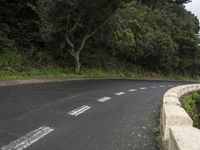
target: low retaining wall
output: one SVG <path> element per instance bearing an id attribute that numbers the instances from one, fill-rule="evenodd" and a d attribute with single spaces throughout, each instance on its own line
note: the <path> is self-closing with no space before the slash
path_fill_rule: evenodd
<path id="1" fill-rule="evenodd" d="M 171 89 L 166 92 L 163 98 L 163 102 L 161 118 L 161 124 L 162 136 L 163 146 L 165 150 L 200 150 L 200 130 L 193 127 L 193 121 L 184 109 L 181 107 L 180 98 L 186 94 L 190 93 L 191 92 L 200 90 L 200 84 L 194 84 L 190 85 L 185 85 L 176 87 Z"/>

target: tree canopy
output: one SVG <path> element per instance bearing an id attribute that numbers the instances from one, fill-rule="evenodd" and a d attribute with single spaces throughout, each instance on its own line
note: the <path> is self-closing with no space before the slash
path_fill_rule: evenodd
<path id="1" fill-rule="evenodd" d="M 41 19 L 41 29 L 44 40 L 54 40 L 59 38 L 58 44 L 61 50 L 68 49 L 69 53 L 75 58 L 76 68 L 75 72 L 78 73 L 80 72 L 80 67 L 81 65 L 79 60 L 79 56 L 81 52 L 84 48 L 86 41 L 90 38 L 105 24 L 108 19 L 114 12 L 119 6 L 122 0 L 89 0 L 85 1 L 79 0 L 38 0 L 37 5 L 36 11 L 39 15 Z"/>

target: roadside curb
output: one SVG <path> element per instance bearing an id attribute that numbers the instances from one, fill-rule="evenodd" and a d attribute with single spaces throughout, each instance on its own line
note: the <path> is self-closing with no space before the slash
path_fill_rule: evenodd
<path id="1" fill-rule="evenodd" d="M 47 83 L 60 82 L 73 81 L 92 80 L 101 80 L 106 79 L 104 80 L 109 79 L 118 79 L 116 78 L 42 78 L 40 79 L 27 79 L 11 80 L 3 80 L 1 81 L 0 79 L 0 87 L 11 86 L 17 85 L 30 84 L 34 84 Z"/>
<path id="2" fill-rule="evenodd" d="M 74 81 L 93 80 L 128 80 L 145 81 L 158 81 L 175 82 L 180 82 L 191 83 L 195 83 L 192 81 L 170 80 L 160 79 L 154 78 L 156 79 L 152 78 L 128 78 L 112 77 L 107 77 L 105 78 L 38 78 L 28 79 L 6 80 L 0 80 L 0 87 L 11 86 L 17 85 L 30 84 L 35 84 L 46 83 L 59 82 Z"/>
<path id="3" fill-rule="evenodd" d="M 24 79 L 20 80 L 12 80 L 4 81 L 0 81 L 0 87 L 11 86 L 17 85 L 28 84 L 44 83 L 58 82 L 69 81 L 68 79 L 67 79 Z"/>
<path id="4" fill-rule="evenodd" d="M 169 90 L 164 94 L 163 101 L 161 120 L 161 125 L 162 125 L 161 129 L 163 146 L 165 150 L 200 150 L 200 130 L 193 127 L 193 121 L 184 109 L 181 107 L 180 98 L 186 94 L 196 91 L 200 91 L 200 84 L 192 84 L 190 85 L 184 85 L 173 88 Z"/>

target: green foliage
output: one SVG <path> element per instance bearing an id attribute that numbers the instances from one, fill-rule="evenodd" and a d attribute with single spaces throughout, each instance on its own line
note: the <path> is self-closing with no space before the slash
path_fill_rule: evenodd
<path id="1" fill-rule="evenodd" d="M 21 0 L 14 0 L 10 1 L 6 0 L 1 0 L 0 3 L 0 26 L 6 26 L 9 30 L 5 30 L 6 34 L 10 37 L 8 38 L 11 39 L 15 42 L 15 44 L 19 49 L 17 50 L 21 51 L 31 47 L 31 46 L 40 42 L 40 38 L 38 30 L 38 24 L 37 26 L 38 17 L 34 11 L 29 7 L 29 4 L 34 4 L 36 0 L 25 0 L 27 1 Z"/>
<path id="2" fill-rule="evenodd" d="M 0 3 L 0 69 L 7 69 L 21 71 L 31 70 L 34 68 L 44 68 L 48 66 L 56 66 L 70 68 L 81 61 L 83 67 L 116 70 L 114 69 L 123 70 L 125 75 L 129 75 L 135 68 L 135 72 L 152 72 L 168 75 L 177 73 L 186 76 L 197 78 L 200 76 L 200 47 L 198 46 L 200 39 L 198 35 L 200 27 L 198 19 L 190 12 L 186 11 L 184 4 L 189 2 L 189 0 L 88 0 L 86 1 L 80 0 L 12 0 L 14 1 L 1 0 Z"/>
<path id="3" fill-rule="evenodd" d="M 35 63 L 33 64 L 37 65 L 46 66 L 49 64 L 54 64 L 53 62 L 54 60 L 51 53 L 48 51 L 39 51 L 33 47 L 27 52 L 23 53 L 23 59 L 25 63 L 30 64 L 32 63 L 32 66 L 34 61 Z"/>
<path id="4" fill-rule="evenodd" d="M 8 50 L 6 51 L 0 52 L 0 69 L 13 70 L 11 69 L 19 67 L 22 63 L 22 59 L 21 55 L 16 53 L 17 52 L 13 52 Z"/>
<path id="5" fill-rule="evenodd" d="M 191 93 L 193 94 L 185 97 L 184 98 L 182 101 L 182 105 L 183 107 L 187 112 L 190 116 L 194 122 L 194 126 L 198 128 L 200 128 L 200 94 L 197 92 L 193 92 L 195 93 Z"/>
<path id="6" fill-rule="evenodd" d="M 5 69 L 18 70 L 28 64 L 25 63 L 27 60 L 24 59 L 24 53 L 28 53 L 32 46 L 33 47 L 40 47 L 41 43 L 38 25 L 38 17 L 36 13 L 29 6 L 29 4 L 34 4 L 36 0 L 29 0 L 25 1 L 21 0 L 20 1 L 16 0 L 10 1 L 5 0 L 1 0 L 0 3 L 0 69 Z"/>
<path id="7" fill-rule="evenodd" d="M 9 39 L 5 31 L 4 31 L 0 29 L 0 52 L 5 51 L 12 49 L 16 49 L 14 44 L 13 40 Z"/>
<path id="8" fill-rule="evenodd" d="M 79 0 L 59 0 L 61 1 L 53 0 L 38 0 L 37 5 L 36 11 L 40 17 L 41 21 L 41 25 L 40 28 L 43 39 L 47 42 L 49 42 L 55 45 L 54 50 L 61 50 L 64 54 L 67 51 L 74 57 L 76 66 L 76 70 L 75 72 L 79 73 L 81 64 L 79 58 L 80 58 L 80 54 L 84 48 L 88 39 L 92 37 L 105 23 L 107 20 L 115 11 L 119 6 L 121 2 L 125 2 L 128 1 L 114 0 L 89 0 L 85 1 Z"/>
<path id="9" fill-rule="evenodd" d="M 51 61 L 52 59 L 50 55 L 48 53 L 40 51 L 40 52 L 37 53 L 36 60 L 38 63 L 45 63 L 46 62 L 47 63 Z"/>
<path id="10" fill-rule="evenodd" d="M 65 46 L 72 49 L 71 42 L 76 49 L 79 45 L 87 34 L 88 36 L 99 28 L 113 13 L 117 8 L 121 1 L 119 0 L 90 0 L 86 1 L 78 0 L 59 0 L 61 1 L 53 0 L 38 0 L 37 5 L 36 11 L 39 15 L 41 20 L 41 24 L 40 28 L 42 36 L 44 40 L 52 42 L 58 46 L 57 49 Z M 70 39 L 71 43 L 65 40 L 67 36 Z M 55 43 L 58 42 L 58 44 Z"/>
<path id="11" fill-rule="evenodd" d="M 80 74 L 75 74 L 72 68 L 61 68 L 58 66 L 48 66 L 48 67 L 37 69 L 31 69 L 22 71 L 8 70 L 0 70 L 0 79 L 16 79 L 39 78 L 43 77 L 48 78 L 89 78 L 87 77 L 96 78 L 106 77 L 108 78 L 112 77 L 116 78 L 128 78 L 126 77 L 133 78 L 139 78 L 144 79 L 142 78 L 150 79 L 154 78 L 158 79 L 162 79 L 181 80 L 186 80 L 191 81 L 191 77 L 187 76 L 187 77 L 179 75 L 175 74 L 177 75 L 164 76 L 161 74 L 152 72 L 148 72 L 139 68 L 136 66 L 129 66 L 129 68 L 120 68 L 124 66 L 118 66 L 117 68 L 99 69 L 92 68 L 88 69 L 89 68 L 83 68 Z"/>
<path id="12" fill-rule="evenodd" d="M 181 5 L 192 1 L 190 0 L 138 0 L 140 1 L 144 4 L 145 4 L 152 7 L 154 5 L 158 6 L 156 5 L 160 4 L 163 5 L 170 4 L 174 4 Z"/>
<path id="13" fill-rule="evenodd" d="M 172 3 L 179 4 L 180 5 L 186 3 L 191 2 L 191 0 L 166 0 L 167 2 Z"/>
<path id="14" fill-rule="evenodd" d="M 158 30 L 153 32 L 152 40 L 151 46 L 148 47 L 152 47 L 151 52 L 146 52 L 146 58 L 145 56 L 143 65 L 146 66 L 148 65 L 150 69 L 159 71 L 159 70 L 165 72 L 172 72 L 177 65 L 176 48 L 175 50 L 176 46 L 175 44 L 169 35 Z"/>
<path id="15" fill-rule="evenodd" d="M 177 48 L 177 44 L 173 40 L 171 34 L 162 30 L 163 26 L 160 26 L 160 22 L 157 22 L 158 16 L 156 13 L 149 8 L 145 6 L 139 5 L 135 2 L 127 4 L 124 8 L 118 10 L 111 20 L 105 32 L 107 36 L 106 39 L 108 42 L 108 46 L 112 48 L 113 52 L 114 52 L 121 57 L 130 63 L 139 64 L 150 70 L 168 72 L 172 72 L 178 65 Z"/>
<path id="16" fill-rule="evenodd" d="M 113 46 L 113 47 L 117 47 L 121 50 L 123 50 L 127 48 L 130 48 L 131 50 L 131 46 L 133 49 L 135 45 L 134 36 L 134 34 L 131 29 L 127 28 L 117 27 L 118 28 L 114 31 L 113 36 L 113 40 L 111 41 Z"/>

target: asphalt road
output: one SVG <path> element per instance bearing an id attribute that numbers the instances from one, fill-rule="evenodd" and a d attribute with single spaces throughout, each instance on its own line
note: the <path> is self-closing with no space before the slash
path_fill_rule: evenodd
<path id="1" fill-rule="evenodd" d="M 10 86 L 6 87 L 0 87 L 0 146 L 1 150 L 19 150 L 23 149 L 32 150 L 152 150 L 157 150 L 157 146 L 153 129 L 157 127 L 161 102 L 163 94 L 170 88 L 182 84 L 181 82 L 163 81 L 121 80 L 81 80 L 79 81 L 73 81 L 49 83 Z"/>

